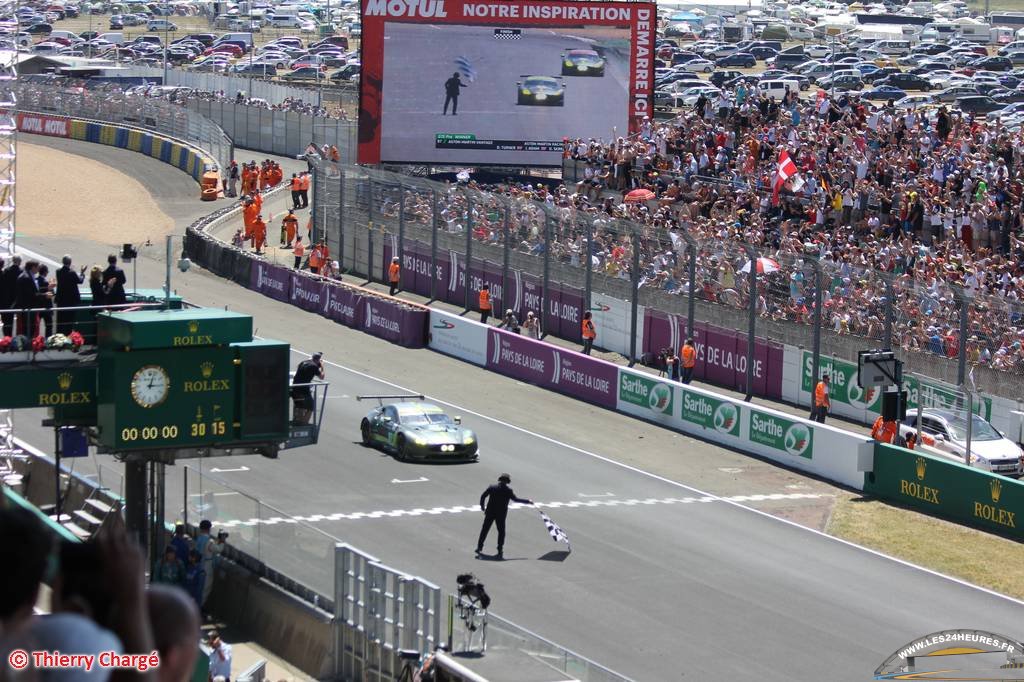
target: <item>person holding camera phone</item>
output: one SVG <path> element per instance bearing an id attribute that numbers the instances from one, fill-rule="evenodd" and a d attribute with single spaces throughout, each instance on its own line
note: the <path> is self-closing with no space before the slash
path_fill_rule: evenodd
<path id="1" fill-rule="evenodd" d="M 483 546 L 492 525 L 496 524 L 498 533 L 497 546 L 497 559 L 503 559 L 503 548 L 505 537 L 505 523 L 510 502 L 532 505 L 533 501 L 528 499 L 518 498 L 509 485 L 511 481 L 510 474 L 502 473 L 498 479 L 498 483 L 490 485 L 482 494 L 480 500 L 481 509 L 485 514 L 476 549 L 476 554 L 482 554 Z"/>

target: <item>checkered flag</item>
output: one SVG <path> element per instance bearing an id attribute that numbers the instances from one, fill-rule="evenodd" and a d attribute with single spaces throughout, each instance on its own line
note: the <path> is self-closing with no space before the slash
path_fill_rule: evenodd
<path id="1" fill-rule="evenodd" d="M 464 56 L 460 56 L 455 59 L 455 63 L 460 73 L 467 78 L 467 79 L 472 84 L 476 79 L 477 73 L 470 59 Z"/>
<path id="2" fill-rule="evenodd" d="M 570 552 L 571 552 L 571 544 L 567 535 L 563 529 L 550 519 L 550 517 L 542 511 L 538 510 L 542 520 L 548 532 L 554 541 L 559 542 L 565 542 Z"/>

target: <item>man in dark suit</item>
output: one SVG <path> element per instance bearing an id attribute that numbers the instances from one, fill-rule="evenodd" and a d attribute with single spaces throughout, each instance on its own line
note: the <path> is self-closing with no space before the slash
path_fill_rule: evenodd
<path id="1" fill-rule="evenodd" d="M 103 273 L 103 279 L 107 293 L 107 297 L 105 302 L 109 305 L 118 305 L 127 303 L 124 287 L 126 280 L 125 272 L 117 265 L 117 256 L 112 254 L 108 256 L 108 266 Z"/>
<path id="2" fill-rule="evenodd" d="M 78 274 L 72 269 L 72 258 L 68 254 L 62 257 L 62 267 L 56 271 L 56 289 L 54 301 L 57 308 L 69 308 L 81 305 L 81 298 L 78 286 L 83 283 L 86 266 L 82 266 Z M 62 313 L 58 311 L 57 332 L 67 335 L 73 330 L 74 313 L 70 312 Z"/>
<path id="3" fill-rule="evenodd" d="M 36 279 L 37 285 L 37 289 L 41 298 L 40 307 L 46 309 L 39 313 L 38 319 L 45 325 L 45 336 L 52 336 L 55 332 L 53 325 L 54 321 L 53 302 L 54 294 L 50 279 L 48 266 L 44 264 L 40 264 L 37 269 Z M 43 326 L 38 326 L 37 334 L 43 334 Z"/>
<path id="4" fill-rule="evenodd" d="M 476 551 L 477 555 L 483 552 L 483 546 L 492 524 L 496 525 L 498 533 L 496 558 L 503 559 L 503 548 L 505 537 L 505 524 L 510 502 L 532 505 L 533 501 L 523 498 L 518 498 L 510 486 L 511 479 L 509 474 L 503 472 L 498 479 L 498 483 L 490 485 L 481 496 L 480 501 L 481 510 L 486 514 L 479 536 Z"/>
<path id="5" fill-rule="evenodd" d="M 46 301 L 46 296 L 39 291 L 37 278 L 39 265 L 38 261 L 27 261 L 23 270 L 16 282 L 16 295 L 14 307 L 20 310 L 42 307 Z M 31 313 L 19 313 L 18 322 L 18 333 L 31 339 L 37 334 L 36 320 L 38 312 Z"/>
<path id="6" fill-rule="evenodd" d="M 10 264 L 0 275 L 0 309 L 10 309 L 14 307 L 17 290 L 17 280 L 22 273 L 20 256 L 14 255 Z M 13 332 L 14 313 L 2 313 L 2 327 L 4 336 L 11 336 Z"/>

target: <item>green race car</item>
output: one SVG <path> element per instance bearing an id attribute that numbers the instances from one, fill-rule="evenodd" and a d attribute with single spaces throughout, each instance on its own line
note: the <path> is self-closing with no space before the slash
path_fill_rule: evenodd
<path id="1" fill-rule="evenodd" d="M 470 430 L 461 426 L 461 420 L 451 418 L 435 405 L 418 401 L 407 401 L 381 405 L 369 413 L 362 421 L 360 427 L 362 443 L 367 446 L 376 446 L 393 453 L 401 460 L 474 461 L 478 459 L 478 446 L 476 435 Z"/>
<path id="2" fill-rule="evenodd" d="M 564 80 L 560 77 L 529 75 L 523 75 L 520 81 L 516 81 L 517 97 L 517 105 L 544 106 L 564 106 L 565 89 Z"/>
<path id="3" fill-rule="evenodd" d="M 561 54 L 562 64 L 560 73 L 564 76 L 603 76 L 605 72 L 605 60 L 596 50 L 574 49 Z"/>

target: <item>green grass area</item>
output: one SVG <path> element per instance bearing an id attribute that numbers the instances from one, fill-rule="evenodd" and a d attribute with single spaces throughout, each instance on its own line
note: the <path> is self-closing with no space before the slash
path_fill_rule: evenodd
<path id="1" fill-rule="evenodd" d="M 838 498 L 826 531 L 832 535 L 1016 598 L 1024 598 L 1024 544 L 965 527 L 870 499 L 844 497 Z"/>

